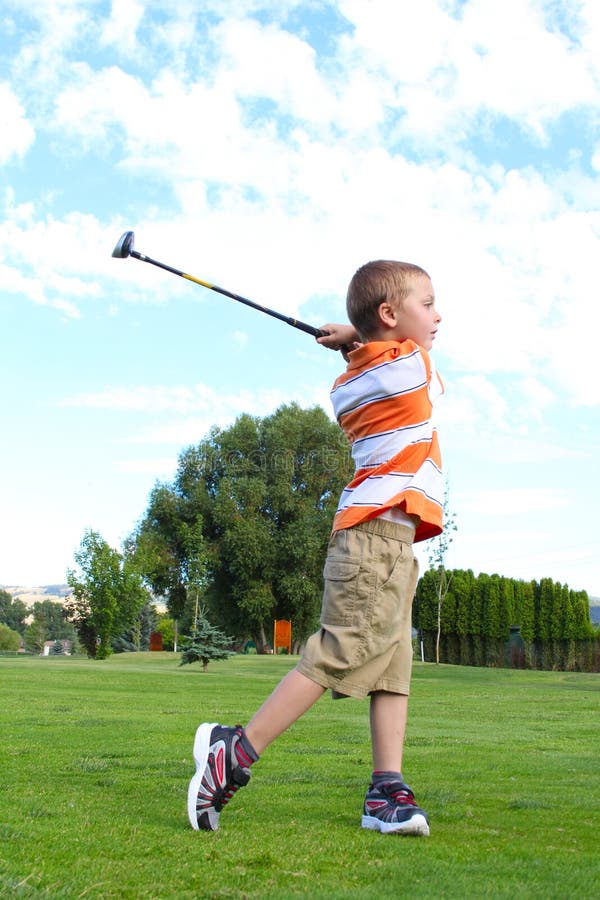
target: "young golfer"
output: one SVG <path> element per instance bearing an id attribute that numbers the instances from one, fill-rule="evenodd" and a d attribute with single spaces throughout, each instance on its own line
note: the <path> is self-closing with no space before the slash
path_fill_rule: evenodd
<path id="1" fill-rule="evenodd" d="M 354 478 L 341 495 L 326 556 L 320 630 L 309 638 L 297 666 L 288 673 L 245 727 L 230 727 L 208 722 L 197 727 L 193 752 L 196 770 L 188 789 L 188 816 L 193 829 L 217 830 L 221 809 L 250 778 L 250 768 L 268 746 L 331 688 L 333 697 L 369 698 L 373 770 L 363 807 L 362 827 L 386 833 L 428 836 L 428 819 L 402 777 L 402 758 L 412 663 L 411 608 L 419 572 L 411 544 L 439 534 L 442 529 L 443 483 L 437 434 L 431 419 L 433 401 L 444 390 L 428 355 L 441 319 L 436 309 L 434 291 L 428 274 L 416 265 L 393 261 L 368 262 L 355 273 L 347 292 L 347 311 L 351 325 L 325 325 L 319 343 L 333 349 L 345 348 L 347 371 L 336 380 L 331 395 L 336 416 L 351 443 L 356 469 Z"/>

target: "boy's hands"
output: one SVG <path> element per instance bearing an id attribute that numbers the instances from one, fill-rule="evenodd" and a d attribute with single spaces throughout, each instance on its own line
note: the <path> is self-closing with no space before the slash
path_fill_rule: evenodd
<path id="1" fill-rule="evenodd" d="M 357 349 L 362 345 L 357 333 L 352 325 L 328 323 L 319 327 L 324 332 L 323 336 L 316 338 L 317 342 L 323 346 L 335 350 L 341 350 L 345 359 L 350 351 Z"/>

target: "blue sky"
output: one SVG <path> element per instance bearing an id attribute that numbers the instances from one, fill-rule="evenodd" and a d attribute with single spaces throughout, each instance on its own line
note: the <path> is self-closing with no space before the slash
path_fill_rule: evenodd
<path id="1" fill-rule="evenodd" d="M 117 548 L 143 514 L 154 482 L 172 478 L 181 450 L 201 439 L 212 425 L 227 426 L 242 412 L 264 416 L 286 401 L 329 408 L 328 392 L 342 360 L 298 331 L 137 261 L 111 259 L 112 248 L 124 230 L 134 229 L 139 251 L 314 324 L 345 320 L 343 295 L 355 269 L 370 258 L 400 258 L 421 264 L 431 273 L 443 319 L 434 354 L 448 392 L 439 410 L 440 435 L 457 527 L 447 564 L 522 578 L 551 578 L 600 597 L 599 359 L 596 345 L 600 235 L 600 8 L 594 0 L 418 0 L 312 0 L 196 0 L 173 4 L 158 0 L 4 0 L 0 16 L 0 293 L 2 409 L 0 451 L 0 585 L 63 583 L 85 529 L 94 528 Z"/>

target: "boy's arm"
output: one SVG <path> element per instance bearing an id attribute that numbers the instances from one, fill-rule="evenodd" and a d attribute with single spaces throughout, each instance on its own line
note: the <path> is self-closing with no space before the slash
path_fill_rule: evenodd
<path id="1" fill-rule="evenodd" d="M 320 331 L 324 332 L 323 336 L 316 338 L 317 342 L 323 346 L 335 350 L 342 350 L 344 356 L 351 351 L 363 345 L 356 331 L 352 325 L 328 323 L 320 327 Z"/>

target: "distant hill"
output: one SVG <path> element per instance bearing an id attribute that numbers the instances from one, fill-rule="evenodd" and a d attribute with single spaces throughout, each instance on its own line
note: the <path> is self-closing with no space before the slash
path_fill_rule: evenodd
<path id="1" fill-rule="evenodd" d="M 9 593 L 15 599 L 21 600 L 26 606 L 31 607 L 34 603 L 46 600 L 62 603 L 71 593 L 71 588 L 65 584 L 53 584 L 55 585 L 37 586 L 18 586 L 0 585 L 0 589 L 2 589 Z"/>
<path id="2" fill-rule="evenodd" d="M 52 584 L 54 585 L 36 586 L 18 586 L 0 585 L 0 590 L 4 590 L 10 594 L 13 598 L 21 600 L 28 608 L 32 608 L 35 603 L 47 600 L 58 603 L 62 603 L 72 594 L 72 589 L 66 584 Z M 152 602 L 160 614 L 166 612 L 166 606 L 163 600 L 154 598 Z"/>
<path id="3" fill-rule="evenodd" d="M 595 624 L 600 624 L 600 598 L 596 597 L 590 597 L 590 615 L 591 621 Z"/>

